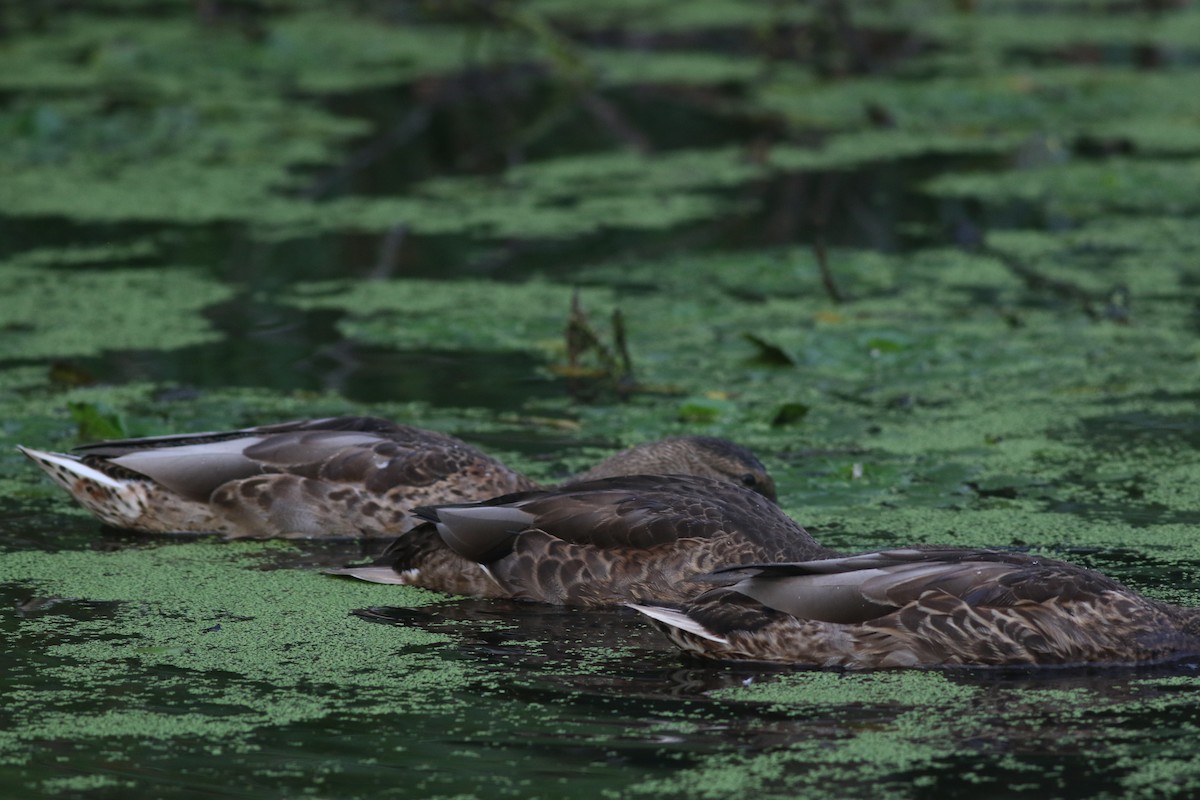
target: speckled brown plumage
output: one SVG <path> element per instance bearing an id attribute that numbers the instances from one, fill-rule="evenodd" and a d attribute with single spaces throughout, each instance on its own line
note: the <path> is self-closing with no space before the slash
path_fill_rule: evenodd
<path id="1" fill-rule="evenodd" d="M 1153 663 L 1200 654 L 1200 609 L 1184 608 L 1146 598 L 1101 574 L 1064 562 L 1011 552 L 932 548 L 883 551 L 812 562 L 769 564 L 718 571 L 705 580 L 730 582 L 679 606 L 635 605 L 686 652 L 709 659 L 769 661 L 812 666 L 855 668 Z"/>
<path id="2" fill-rule="evenodd" d="M 551 490 L 516 494 L 473 505 L 419 510 L 430 522 L 397 540 L 373 565 L 333 571 L 364 579 L 417 585 L 448 592 L 507 597 L 574 606 L 603 606 L 632 601 L 683 601 L 706 588 L 688 579 L 725 565 L 767 560 L 820 558 L 831 555 L 768 499 L 727 481 L 691 476 L 640 475 L 591 480 Z M 429 558 L 439 540 L 463 560 L 434 563 Z M 464 574 L 481 576 L 464 586 Z"/>
<path id="3" fill-rule="evenodd" d="M 57 482 L 107 525 L 146 532 L 215 532 L 231 537 L 372 537 L 397 535 L 417 522 L 410 509 L 428 503 L 461 502 L 532 487 L 536 484 L 489 456 L 451 436 L 373 418 L 347 417 L 293 422 L 227 432 L 190 434 L 104 442 L 77 448 L 72 456 L 22 449 Z"/>
<path id="4" fill-rule="evenodd" d="M 604 478 L 643 474 L 682 474 L 713 479 L 740 485 L 772 500 L 776 500 L 776 488 L 772 479 L 760 461 L 747 449 L 726 439 L 703 436 L 688 436 L 663 439 L 641 444 L 624 451 L 616 458 L 606 459 L 595 466 L 565 481 L 563 485 L 570 485 Z"/>
<path id="5" fill-rule="evenodd" d="M 420 522 L 411 511 L 418 506 L 469 502 L 536 487 L 536 483 L 475 448 L 451 436 L 365 416 L 300 421 L 226 432 L 202 433 L 104 442 L 77 448 L 72 455 L 21 449 L 92 513 L 110 526 L 146 532 L 214 532 L 230 537 L 336 538 L 393 537 Z M 719 439 L 687 437 L 644 445 L 619 453 L 593 469 L 603 474 L 694 471 L 741 482 L 773 497 L 774 487 L 761 464 L 745 449 Z"/>

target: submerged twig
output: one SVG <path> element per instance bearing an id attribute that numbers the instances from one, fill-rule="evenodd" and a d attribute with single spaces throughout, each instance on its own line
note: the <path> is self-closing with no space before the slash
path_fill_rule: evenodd
<path id="1" fill-rule="evenodd" d="M 1034 291 L 1044 291 L 1066 300 L 1079 303 L 1081 310 L 1092 320 L 1106 319 L 1121 323 L 1129 322 L 1130 291 L 1124 286 L 1117 286 L 1103 299 L 1079 285 L 1069 281 L 1044 275 L 1009 253 L 984 245 L 979 252 L 997 259 L 1011 272 L 1023 281 L 1027 288 Z"/>
<path id="2" fill-rule="evenodd" d="M 381 246 L 378 260 L 367 277 L 371 280 L 382 280 L 388 278 L 395 272 L 401 251 L 408 232 L 408 227 L 403 224 L 398 224 L 391 227 L 385 235 Z"/>
<path id="3" fill-rule="evenodd" d="M 813 249 L 823 285 L 830 299 L 836 304 L 844 303 L 844 297 L 836 283 L 829 265 L 826 247 L 824 241 L 824 236 L 818 232 L 813 241 Z"/>
<path id="4" fill-rule="evenodd" d="M 567 354 L 568 366 L 574 369 L 578 367 L 581 356 L 590 350 L 600 346 L 600 342 L 581 307 L 577 290 L 572 296 L 570 310 L 567 325 L 564 332 Z"/>
<path id="5" fill-rule="evenodd" d="M 512 27 L 524 30 L 546 53 L 551 75 L 573 96 L 577 104 L 617 140 L 639 154 L 649 153 L 653 149 L 649 136 L 635 126 L 617 105 L 597 92 L 594 72 L 584 56 L 581 48 L 543 15 L 527 7 L 503 6 L 497 13 L 498 18 Z M 535 129 L 545 128 L 545 124 L 538 124 Z"/>
<path id="6" fill-rule="evenodd" d="M 612 317 L 613 347 L 607 346 L 596 332 L 580 303 L 578 291 L 572 297 L 570 312 L 565 332 L 568 365 L 563 372 L 568 380 L 568 392 L 577 400 L 590 399 L 581 379 L 588 379 L 594 384 L 598 382 L 613 390 L 621 400 L 641 388 L 633 377 L 633 365 L 628 349 L 623 315 L 619 309 L 614 310 Z M 589 355 L 600 364 L 596 367 L 585 366 L 582 362 Z"/>
<path id="7" fill-rule="evenodd" d="M 613 331 L 614 345 L 621 363 L 622 372 L 628 379 L 632 379 L 633 373 L 632 359 L 628 350 L 627 340 L 623 314 L 619 308 L 614 308 L 611 321 Z"/>
<path id="8" fill-rule="evenodd" d="M 831 26 L 831 31 L 841 43 L 850 60 L 850 69 L 855 74 L 869 74 L 877 71 L 869 50 L 854 23 L 848 5 L 842 0 L 827 0 L 823 5 L 823 11 Z"/>
<path id="9" fill-rule="evenodd" d="M 305 191 L 305 195 L 314 199 L 324 198 L 339 184 L 355 173 L 368 167 L 387 155 L 399 145 L 416 136 L 427 127 L 432 116 L 432 103 L 417 107 L 397 124 L 369 143 L 355 152 L 339 165 L 314 181 Z"/>
<path id="10" fill-rule="evenodd" d="M 638 154 L 644 155 L 650 153 L 653 148 L 648 136 L 632 124 L 616 105 L 593 90 L 586 90 L 581 93 L 580 102 L 583 108 L 609 131 L 612 135 Z"/>

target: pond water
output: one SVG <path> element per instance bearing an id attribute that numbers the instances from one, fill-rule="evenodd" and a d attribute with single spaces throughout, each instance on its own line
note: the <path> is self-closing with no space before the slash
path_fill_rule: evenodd
<path id="1" fill-rule="evenodd" d="M 1200 414 L 1200 94 L 1200 10 L 1187 3 L 781 3 L 529 0 L 504 6 L 307 0 L 172 6 L 142 0 L 0 10 L 0 459 L 0 793 L 9 798 L 312 797 L 1192 797 L 1200 788 L 1200 661 L 1143 669 L 967 670 L 862 674 L 690 663 L 628 611 L 584 612 L 346 582 L 319 570 L 370 556 L 372 545 L 325 542 L 226 543 L 206 537 L 145 537 L 100 529 L 15 452 L 14 444 L 61 450 L 95 438 L 226 428 L 343 413 L 375 414 L 460 435 L 542 480 L 555 480 L 627 444 L 684 432 L 729 436 L 757 451 L 776 477 L 782 506 L 828 545 L 849 550 L 917 542 L 1025 548 L 1080 562 L 1165 601 L 1200 605 Z M 601 345 L 572 359 L 563 334 L 576 302 Z M 633 371 L 620 371 L 613 312 L 622 316 Z"/>

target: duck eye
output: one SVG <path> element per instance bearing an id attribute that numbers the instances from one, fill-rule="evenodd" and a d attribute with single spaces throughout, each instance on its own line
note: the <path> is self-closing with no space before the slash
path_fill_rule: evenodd
<path id="1" fill-rule="evenodd" d="M 748 487 L 752 487 L 756 486 L 758 482 L 756 476 L 750 472 L 741 476 L 741 481 L 744 486 Z"/>

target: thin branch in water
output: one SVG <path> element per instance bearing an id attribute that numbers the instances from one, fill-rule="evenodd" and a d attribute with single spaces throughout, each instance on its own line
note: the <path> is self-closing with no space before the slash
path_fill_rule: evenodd
<path id="1" fill-rule="evenodd" d="M 584 353 L 600 344 L 586 316 L 581 307 L 578 290 L 572 296 L 568 322 L 564 333 L 569 367 L 576 370 L 579 366 L 579 360 Z"/>
<path id="2" fill-rule="evenodd" d="M 340 165 L 321 176 L 310 185 L 304 193 L 308 198 L 319 199 L 329 195 L 337 185 L 343 182 L 352 175 L 370 166 L 392 152 L 395 148 L 413 138 L 427 127 L 432 116 L 431 103 L 422 105 L 415 109 L 396 125 L 351 155 Z"/>
<path id="3" fill-rule="evenodd" d="M 618 139 L 631 149 L 642 155 L 649 153 L 653 149 L 649 137 L 631 123 L 615 104 L 593 91 L 588 90 L 581 93 L 580 102 L 583 108 L 589 113 Z"/>
<path id="4" fill-rule="evenodd" d="M 1090 292 L 1078 285 L 1061 279 L 1049 277 L 1038 272 L 1012 255 L 985 245 L 980 248 L 979 252 L 997 259 L 1011 272 L 1021 280 L 1029 290 L 1044 291 L 1064 299 L 1079 303 L 1084 313 L 1092 319 L 1098 319 L 1100 315 L 1096 308 L 1095 299 Z"/>
<path id="5" fill-rule="evenodd" d="M 549 74 L 575 96 L 580 107 L 589 114 L 618 140 L 639 154 L 644 154 L 653 150 L 649 137 L 630 122 L 614 103 L 600 95 L 595 89 L 596 81 L 594 71 L 589 65 L 580 46 L 548 20 L 546 16 L 526 7 L 505 7 L 499 16 L 511 26 L 527 33 L 546 55 Z"/>
<path id="6" fill-rule="evenodd" d="M 408 230 L 406 224 L 400 223 L 391 227 L 384 236 L 380 249 L 378 260 L 367 276 L 367 280 L 382 280 L 388 278 L 395 272 Z"/>
<path id="7" fill-rule="evenodd" d="M 833 32 L 841 42 L 850 59 L 850 68 L 854 74 L 871 74 L 878 71 L 871 58 L 870 52 L 858 30 L 854 25 L 849 8 L 843 0 L 828 0 L 824 4 L 824 11 L 830 21 Z"/>
<path id="8" fill-rule="evenodd" d="M 613 331 L 614 346 L 621 363 L 622 372 L 621 379 L 628 382 L 633 380 L 633 368 L 632 359 L 628 349 L 627 339 L 623 312 L 618 308 L 614 308 L 612 315 L 611 323 Z"/>
<path id="9" fill-rule="evenodd" d="M 568 365 L 565 371 L 568 391 L 575 400 L 595 399 L 597 386 L 612 390 L 619 399 L 625 399 L 632 393 L 641 389 L 633 377 L 633 365 L 628 349 L 623 317 L 618 308 L 612 314 L 613 348 L 607 346 L 596 332 L 581 305 L 577 291 L 572 296 L 570 312 L 565 332 Z M 599 364 L 596 368 L 584 366 L 581 361 L 589 354 Z"/>
<path id="10" fill-rule="evenodd" d="M 818 232 L 813 242 L 813 249 L 824 288 L 831 300 L 836 304 L 844 303 L 844 297 L 837 285 L 829 265 L 828 257 L 823 235 Z"/>
<path id="11" fill-rule="evenodd" d="M 996 258 L 1011 272 L 1023 281 L 1027 288 L 1034 291 L 1044 291 L 1068 301 L 1077 302 L 1085 315 L 1096 321 L 1106 320 L 1120 324 L 1129 324 L 1131 320 L 1132 294 L 1125 284 L 1118 284 L 1101 296 L 1069 281 L 1043 275 L 1014 256 L 984 245 L 979 252 Z"/>

